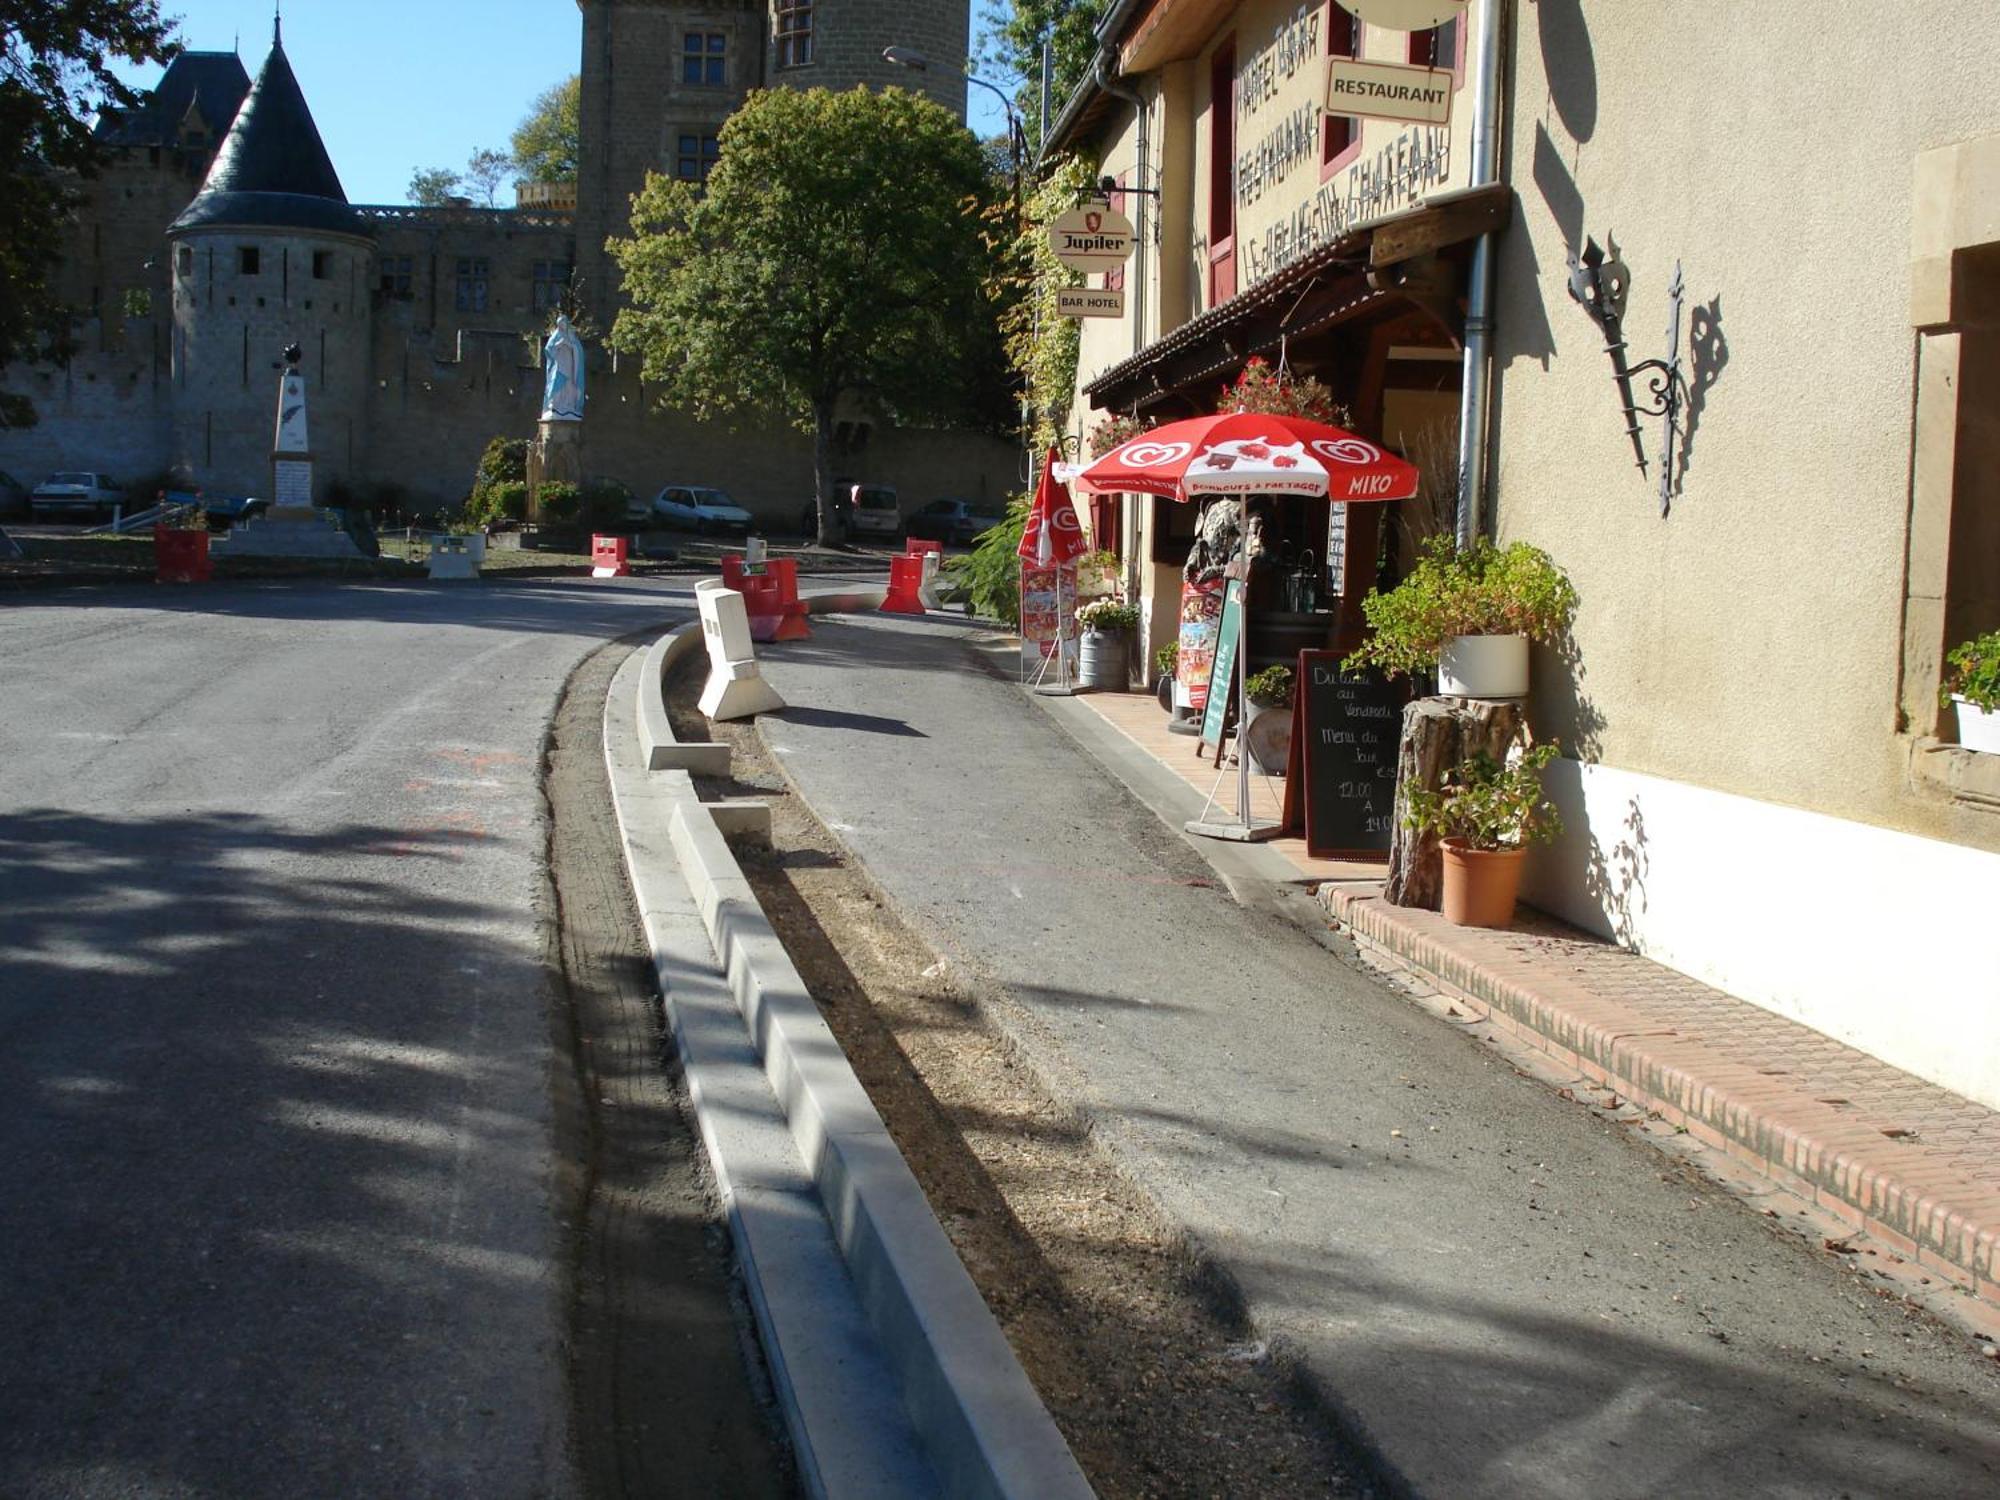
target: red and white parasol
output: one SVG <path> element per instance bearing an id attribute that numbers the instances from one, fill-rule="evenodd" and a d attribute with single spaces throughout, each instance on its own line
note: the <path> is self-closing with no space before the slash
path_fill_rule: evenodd
<path id="1" fill-rule="evenodd" d="M 1054 471 L 1061 455 L 1052 447 L 1046 457 L 1021 542 L 1017 548 L 1018 555 L 1028 564 L 1044 568 L 1069 563 L 1090 549 L 1067 488 L 1057 478 Z"/>
<path id="2" fill-rule="evenodd" d="M 1361 502 L 1403 500 L 1418 492 L 1419 472 L 1413 465 L 1370 442 L 1338 428 L 1305 418 L 1249 413 L 1207 415 L 1164 425 L 1126 442 L 1081 470 L 1075 478 L 1084 490 L 1096 493 L 1151 493 L 1183 501 L 1199 494 L 1325 494 L 1335 501 Z"/>

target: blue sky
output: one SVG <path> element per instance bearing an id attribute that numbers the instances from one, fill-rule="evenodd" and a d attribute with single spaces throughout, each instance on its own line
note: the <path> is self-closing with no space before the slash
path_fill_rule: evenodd
<path id="1" fill-rule="evenodd" d="M 574 0 L 286 0 L 283 13 L 286 49 L 351 202 L 401 203 L 414 168 L 459 167 L 480 147 L 506 149 L 511 131 L 537 95 L 578 69 L 582 20 Z M 239 51 L 253 77 L 269 48 L 272 0 L 167 0 L 162 9 L 181 20 L 180 39 L 193 50 Z M 991 95 L 974 88 L 972 127 L 984 136 L 1000 131 L 999 107 Z M 122 70 L 135 84 L 150 85 L 159 69 Z M 976 27 L 978 0 L 969 0 Z"/>

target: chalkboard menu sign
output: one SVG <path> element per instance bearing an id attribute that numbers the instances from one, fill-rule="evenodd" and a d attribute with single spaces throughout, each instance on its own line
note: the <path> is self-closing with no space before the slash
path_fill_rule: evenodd
<path id="1" fill-rule="evenodd" d="M 1388 681 L 1374 673 L 1343 673 L 1340 653 L 1331 651 L 1301 651 L 1297 671 L 1298 723 L 1294 734 L 1300 763 L 1307 851 L 1315 857 L 1385 856 L 1392 842 L 1398 753 L 1403 708 L 1409 699 L 1408 683 Z"/>

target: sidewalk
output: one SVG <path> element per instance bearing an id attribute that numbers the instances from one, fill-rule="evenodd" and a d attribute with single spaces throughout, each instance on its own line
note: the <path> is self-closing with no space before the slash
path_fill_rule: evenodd
<path id="1" fill-rule="evenodd" d="M 1761 1212 L 1605 1118 L 1528 1079 L 1486 1037 L 1495 1027 L 1444 1024 L 1328 950 L 1330 935 L 1274 919 L 1256 892 L 1310 908 L 1286 881 L 1305 878 L 1267 848 L 1194 845 L 1178 831 L 1208 790 L 1147 753 L 1083 699 L 1037 699 L 980 660 L 975 629 L 941 617 L 876 616 L 815 620 L 813 638 L 764 653 L 763 672 L 791 706 L 758 726 L 801 794 L 952 968 L 1005 995 L 990 1013 L 1023 1058 L 1086 1113 L 1099 1140 L 1236 1294 L 1264 1349 L 1280 1352 L 1323 1397 L 1352 1447 L 1391 1494 L 1466 1497 L 1990 1495 L 2000 1468 L 2000 1368 L 1962 1334 L 1920 1317 L 1845 1258 L 1776 1234 Z"/>
<path id="2" fill-rule="evenodd" d="M 1557 1062 L 1582 1087 L 1599 1086 L 1824 1210 L 1861 1238 L 1840 1238 L 1846 1250 L 1920 1268 L 1898 1279 L 1921 1286 L 1924 1271 L 1977 1295 L 1983 1305 L 1958 1308 L 1973 1325 L 2000 1331 L 2000 1115 L 1807 1028 L 1525 907 L 1514 931 L 1498 932 L 1453 926 L 1433 912 L 1396 907 L 1381 899 L 1380 867 L 1312 859 L 1293 836 L 1267 845 L 1314 886 L 1320 903 L 1372 962 L 1451 1002 L 1469 1021 L 1490 1023 Z M 1208 761 L 1196 761 L 1190 740 L 1166 732 L 1166 716 L 1143 695 L 1090 694 L 1078 700 L 1204 794 L 1215 774 Z M 1257 815 L 1277 818 L 1283 782 L 1252 774 Z"/>

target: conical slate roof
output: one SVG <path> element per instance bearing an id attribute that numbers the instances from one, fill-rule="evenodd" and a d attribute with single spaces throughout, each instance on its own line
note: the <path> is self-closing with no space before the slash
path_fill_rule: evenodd
<path id="1" fill-rule="evenodd" d="M 363 220 L 351 209 L 279 39 L 275 34 L 273 46 L 211 167 L 202 190 L 169 229 L 170 234 L 203 228 L 240 227 L 332 232 L 364 237 L 369 233 Z"/>

